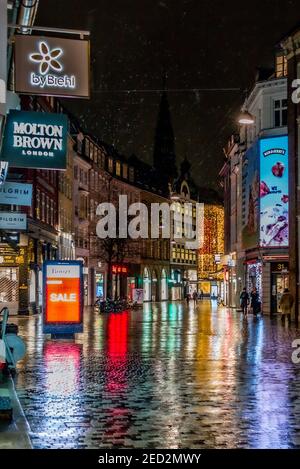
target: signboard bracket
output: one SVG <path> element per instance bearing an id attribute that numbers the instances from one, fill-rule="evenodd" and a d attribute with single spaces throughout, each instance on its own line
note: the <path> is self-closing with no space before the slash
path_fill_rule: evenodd
<path id="1" fill-rule="evenodd" d="M 8 24 L 7 28 L 12 29 L 20 29 L 20 30 L 24 28 L 27 30 L 31 30 L 47 32 L 60 33 L 64 34 L 77 35 L 82 39 L 86 36 L 90 36 L 90 31 L 84 30 L 65 29 L 59 28 L 49 27 L 35 26 L 31 26 L 19 24 Z"/>

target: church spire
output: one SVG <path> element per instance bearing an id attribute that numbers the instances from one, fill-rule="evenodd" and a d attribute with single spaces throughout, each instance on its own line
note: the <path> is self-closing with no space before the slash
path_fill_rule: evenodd
<path id="1" fill-rule="evenodd" d="M 177 171 L 176 167 L 175 144 L 174 134 L 173 129 L 167 93 L 166 90 L 166 80 L 167 76 L 164 72 L 163 79 L 163 90 L 160 103 L 156 128 L 154 145 L 153 162 L 155 169 L 164 183 L 172 181 L 176 177 Z"/>

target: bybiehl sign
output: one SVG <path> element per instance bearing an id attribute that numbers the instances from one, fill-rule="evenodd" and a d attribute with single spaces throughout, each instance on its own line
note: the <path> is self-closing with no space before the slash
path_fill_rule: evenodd
<path id="1" fill-rule="evenodd" d="M 0 160 L 8 161 L 10 166 L 15 167 L 39 168 L 44 169 L 66 169 L 67 136 L 68 122 L 67 117 L 62 114 L 43 113 L 19 111 L 10 111 L 7 117 L 3 143 Z"/>
<path id="2" fill-rule="evenodd" d="M 89 41 L 51 37 L 41 37 L 29 35 L 17 35 L 15 38 L 15 74 L 16 92 L 45 95 L 88 98 L 90 93 L 89 86 Z"/>

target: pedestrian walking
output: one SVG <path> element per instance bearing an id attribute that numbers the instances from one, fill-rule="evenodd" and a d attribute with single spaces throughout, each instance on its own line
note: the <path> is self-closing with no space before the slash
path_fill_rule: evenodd
<path id="1" fill-rule="evenodd" d="M 198 297 L 198 295 L 196 289 L 193 293 L 194 306 L 196 306 Z"/>
<path id="2" fill-rule="evenodd" d="M 288 288 L 285 288 L 280 300 L 280 307 L 282 312 L 281 319 L 284 324 L 285 318 L 286 315 L 288 319 L 289 324 L 291 321 L 291 317 L 292 309 L 294 302 L 294 298 L 292 294 L 290 293 Z"/>
<path id="3" fill-rule="evenodd" d="M 248 315 L 247 314 L 248 307 L 249 301 L 249 295 L 245 287 L 244 287 L 240 295 L 240 305 L 242 309 L 244 316 Z"/>
<path id="4" fill-rule="evenodd" d="M 190 299 L 190 295 L 188 292 L 186 295 L 186 300 L 188 306 L 189 304 Z"/>
<path id="5" fill-rule="evenodd" d="M 202 289 L 200 291 L 200 299 L 203 300 L 204 298 L 204 293 Z"/>
<path id="6" fill-rule="evenodd" d="M 255 316 L 261 312 L 261 304 L 258 291 L 257 291 L 256 287 L 254 287 L 250 294 L 251 304 L 250 304 L 252 311 Z"/>

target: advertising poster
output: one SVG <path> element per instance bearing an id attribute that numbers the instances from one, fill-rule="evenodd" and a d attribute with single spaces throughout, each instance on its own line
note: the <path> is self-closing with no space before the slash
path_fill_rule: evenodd
<path id="1" fill-rule="evenodd" d="M 257 141 L 245 154 L 243 164 L 242 203 L 242 243 L 244 249 L 255 248 L 258 244 L 259 220 L 259 145 Z"/>
<path id="2" fill-rule="evenodd" d="M 82 321 L 83 305 L 82 294 L 83 290 L 82 265 L 82 261 L 47 261 L 44 266 L 44 333 L 50 333 L 54 334 L 65 333 L 73 333 L 82 332 L 83 328 Z"/>
<path id="3" fill-rule="evenodd" d="M 133 302 L 136 302 L 138 304 L 143 304 L 144 295 L 144 291 L 143 289 L 135 288 L 133 290 L 132 298 Z"/>
<path id="4" fill-rule="evenodd" d="M 288 179 L 288 136 L 280 136 L 278 137 L 265 138 L 260 140 L 260 245 L 271 247 L 288 247 L 288 204 L 289 200 Z"/>
<path id="5" fill-rule="evenodd" d="M 23 231 L 27 229 L 27 215 L 22 213 L 14 212 L 0 212 L 0 229 L 3 230 L 13 230 L 11 231 L 18 230 Z"/>
<path id="6" fill-rule="evenodd" d="M 45 37 L 29 35 L 15 35 L 15 76 L 16 92 L 33 94 L 72 97 L 88 98 L 90 93 L 89 78 L 90 61 L 89 54 L 89 41 L 54 37 Z"/>

